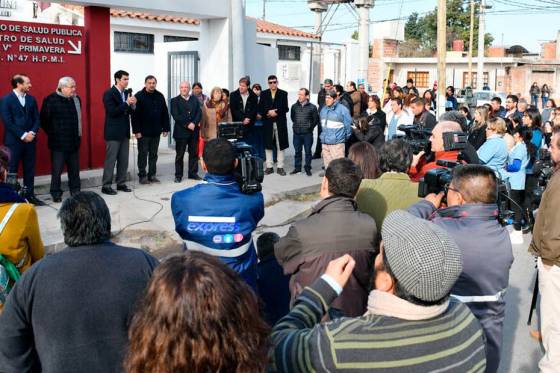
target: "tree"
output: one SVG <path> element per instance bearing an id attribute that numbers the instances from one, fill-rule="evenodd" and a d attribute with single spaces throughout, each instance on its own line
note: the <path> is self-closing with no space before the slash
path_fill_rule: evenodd
<path id="1" fill-rule="evenodd" d="M 437 47 L 437 6 L 433 11 L 429 12 L 425 15 L 420 17 L 418 13 L 412 13 L 409 17 L 405 25 L 405 39 L 407 42 L 416 41 L 420 46 L 420 52 L 435 51 Z M 447 0 L 447 45 L 450 50 L 453 40 L 463 40 L 466 47 L 469 43 L 470 23 L 470 3 L 462 0 Z M 475 56 L 477 51 L 478 41 L 479 7 L 476 3 L 475 8 L 473 49 Z M 492 44 L 493 38 L 491 34 L 485 33 L 485 48 Z"/>
<path id="2" fill-rule="evenodd" d="M 356 40 L 360 39 L 359 38 L 359 35 L 357 30 L 356 30 L 352 33 L 351 38 L 351 39 Z"/>

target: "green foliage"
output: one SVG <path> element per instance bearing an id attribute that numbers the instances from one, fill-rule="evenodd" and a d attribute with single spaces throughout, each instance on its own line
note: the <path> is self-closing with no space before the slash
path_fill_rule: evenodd
<path id="1" fill-rule="evenodd" d="M 425 53 L 428 51 L 434 52 L 437 48 L 437 6 L 434 10 L 422 16 L 415 12 L 410 15 L 405 25 L 405 40 L 408 42 L 417 41 L 420 47 L 419 51 Z M 468 49 L 470 28 L 470 2 L 466 2 L 462 0 L 447 0 L 447 45 L 450 50 L 454 40 L 463 40 L 466 50 Z M 473 51 L 476 52 L 478 43 L 479 6 L 475 4 L 474 32 L 473 39 Z M 485 33 L 485 47 L 489 47 L 494 39 L 491 34 Z"/>
<path id="2" fill-rule="evenodd" d="M 351 37 L 353 40 L 357 40 L 359 39 L 359 35 L 357 30 L 353 32 L 351 36 Z"/>

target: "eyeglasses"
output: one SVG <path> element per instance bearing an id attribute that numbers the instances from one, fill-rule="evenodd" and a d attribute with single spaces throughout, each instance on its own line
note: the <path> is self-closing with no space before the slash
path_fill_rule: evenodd
<path id="1" fill-rule="evenodd" d="M 461 192 L 457 189 L 450 187 L 450 184 L 449 183 L 444 186 L 444 194 L 447 195 L 449 190 L 453 191 L 457 193 L 459 193 Z"/>
<path id="2" fill-rule="evenodd" d="M 268 81 L 269 86 L 270 85 L 273 84 L 277 84 L 277 81 Z"/>

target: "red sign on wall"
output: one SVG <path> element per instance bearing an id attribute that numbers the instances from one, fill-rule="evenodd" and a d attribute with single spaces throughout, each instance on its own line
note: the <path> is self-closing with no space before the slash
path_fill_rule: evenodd
<path id="1" fill-rule="evenodd" d="M 86 95 L 86 83 L 85 35 L 84 27 L 48 24 L 6 21 L 0 20 L 0 93 L 2 97 L 11 92 L 12 88 L 10 84 L 11 77 L 15 74 L 22 73 L 30 77 L 32 87 L 29 94 L 35 97 L 40 109 L 44 98 L 55 91 L 60 77 L 71 76 L 76 81 L 77 93 L 84 104 L 89 101 Z M 89 158 L 91 129 L 86 113 L 87 107 L 82 104 L 82 135 L 80 153 L 80 164 L 82 169 L 87 168 L 92 164 Z M 50 154 L 47 147 L 47 137 L 43 131 L 39 131 L 37 149 L 36 175 L 46 174 L 50 173 Z M 4 141 L 4 126 L 0 125 L 0 142 Z"/>

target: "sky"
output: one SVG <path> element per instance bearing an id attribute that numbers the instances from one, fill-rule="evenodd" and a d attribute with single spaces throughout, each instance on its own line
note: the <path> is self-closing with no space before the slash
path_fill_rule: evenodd
<path id="1" fill-rule="evenodd" d="M 557 33 L 560 29 L 560 0 L 487 0 L 487 5 L 492 7 L 487 10 L 486 29 L 494 38 L 493 46 L 501 46 L 522 45 L 531 52 L 538 53 L 542 42 L 556 39 Z M 266 20 L 305 31 L 312 32 L 315 21 L 315 15 L 308 9 L 307 0 L 266 0 Z M 370 11 L 370 20 L 374 22 L 370 32 L 371 39 L 375 31 L 375 21 L 404 18 L 403 23 L 412 12 L 424 13 L 433 10 L 437 4 L 437 0 L 375 0 L 375 6 Z M 332 18 L 323 37 L 323 41 L 336 42 L 344 42 L 348 40 L 353 31 L 357 29 L 357 19 L 347 5 L 341 4 Z M 263 7 L 263 0 L 246 0 L 246 15 L 262 19 Z"/>

